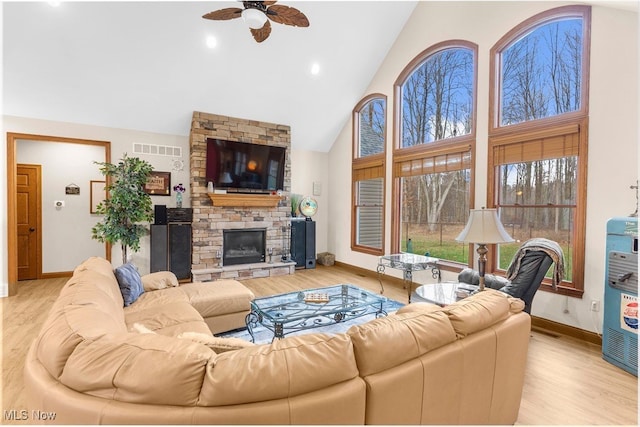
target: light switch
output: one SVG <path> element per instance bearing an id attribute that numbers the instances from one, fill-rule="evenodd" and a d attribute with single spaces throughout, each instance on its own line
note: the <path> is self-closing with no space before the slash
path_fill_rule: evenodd
<path id="1" fill-rule="evenodd" d="M 313 182 L 313 195 L 316 196 L 320 196 L 321 194 L 321 189 L 322 187 L 321 182 L 315 181 L 317 182 Z"/>

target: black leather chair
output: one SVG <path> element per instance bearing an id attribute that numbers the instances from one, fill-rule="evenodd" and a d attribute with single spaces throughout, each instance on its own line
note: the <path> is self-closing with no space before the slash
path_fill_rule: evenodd
<path id="1" fill-rule="evenodd" d="M 525 303 L 525 311 L 530 314 L 532 302 L 534 296 L 546 274 L 553 262 L 553 260 L 546 250 L 532 248 L 525 251 L 520 260 L 520 264 L 513 278 L 510 281 L 502 277 L 489 274 L 485 274 L 485 287 L 488 287 L 499 290 L 514 297 L 522 299 Z M 466 268 L 458 274 L 458 282 L 478 285 L 479 281 L 479 276 L 478 272 L 470 268 Z M 512 265 L 517 261 L 515 256 Z M 512 270 L 511 266 L 508 270 Z"/>

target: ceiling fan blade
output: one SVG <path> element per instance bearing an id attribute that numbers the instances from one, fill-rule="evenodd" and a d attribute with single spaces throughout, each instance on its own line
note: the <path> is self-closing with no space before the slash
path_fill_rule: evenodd
<path id="1" fill-rule="evenodd" d="M 267 17 L 273 21 L 282 24 L 300 27 L 309 27 L 309 22 L 306 16 L 296 8 L 282 5 L 272 5 L 267 10 Z"/>
<path id="2" fill-rule="evenodd" d="M 202 16 L 204 19 L 217 20 L 228 20 L 237 18 L 241 17 L 242 9 L 238 8 L 225 8 L 220 10 L 219 10 L 208 13 Z"/>
<path id="3" fill-rule="evenodd" d="M 271 26 L 269 22 L 270 21 L 266 21 L 263 27 L 259 29 L 250 29 L 251 32 L 256 42 L 260 43 L 268 38 L 271 32 Z"/>

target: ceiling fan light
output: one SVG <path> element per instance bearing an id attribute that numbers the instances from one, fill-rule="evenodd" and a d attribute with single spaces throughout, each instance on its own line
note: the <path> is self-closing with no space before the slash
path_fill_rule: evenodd
<path id="1" fill-rule="evenodd" d="M 248 26 L 253 29 L 258 29 L 262 28 L 267 20 L 267 16 L 261 11 L 257 9 L 253 8 L 249 8 L 243 10 L 241 15 L 243 19 Z"/>

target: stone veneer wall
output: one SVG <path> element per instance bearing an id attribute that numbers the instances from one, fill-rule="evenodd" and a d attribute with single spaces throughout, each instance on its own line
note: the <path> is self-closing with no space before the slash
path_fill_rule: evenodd
<path id="1" fill-rule="evenodd" d="M 192 273 L 194 281 L 204 281 L 222 278 L 244 278 L 261 277 L 293 273 L 294 267 L 290 264 L 253 264 L 248 268 L 220 268 L 221 260 L 216 257 L 216 252 L 222 253 L 223 233 L 224 229 L 267 228 L 266 247 L 273 248 L 273 259 L 279 260 L 289 242 L 287 241 L 290 210 L 288 203 L 284 198 L 276 208 L 253 207 L 215 207 L 207 194 L 206 169 L 206 141 L 209 137 L 235 141 L 283 147 L 287 148 L 285 164 L 284 191 L 287 195 L 291 187 L 291 143 L 289 126 L 236 118 L 194 111 L 190 135 L 190 168 L 191 206 L 193 210 L 193 234 Z"/>

